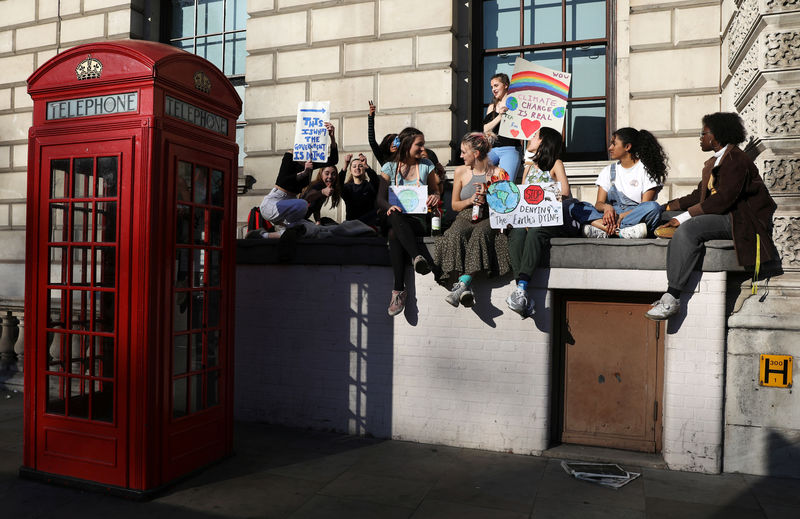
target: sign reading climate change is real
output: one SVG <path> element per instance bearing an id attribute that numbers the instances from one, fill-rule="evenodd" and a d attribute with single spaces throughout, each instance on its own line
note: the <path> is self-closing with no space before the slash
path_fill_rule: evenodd
<path id="1" fill-rule="evenodd" d="M 330 121 L 330 101 L 325 101 L 299 102 L 296 124 L 296 131 L 293 152 L 293 160 L 302 161 L 325 162 L 328 158 L 330 143 L 330 138 L 324 124 Z"/>
<path id="2" fill-rule="evenodd" d="M 569 73 L 554 70 L 534 64 L 521 58 L 516 58 L 514 72 L 511 78 L 506 101 L 507 111 L 501 121 L 499 135 L 516 139 L 528 140 L 540 127 L 549 127 L 561 133 L 563 128 L 571 77 Z"/>
<path id="3" fill-rule="evenodd" d="M 487 202 L 489 206 L 490 226 L 495 229 L 505 229 L 509 225 L 515 228 L 552 226 L 561 225 L 563 221 L 563 213 L 560 193 L 561 191 L 560 182 L 517 185 L 509 181 L 501 181 L 490 184 L 487 191 Z"/>

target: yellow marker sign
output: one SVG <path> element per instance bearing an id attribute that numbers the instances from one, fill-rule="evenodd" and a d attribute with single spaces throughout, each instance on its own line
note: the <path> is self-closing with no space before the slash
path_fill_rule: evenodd
<path id="1" fill-rule="evenodd" d="M 761 386 L 791 388 L 792 386 L 792 361 L 793 357 L 788 355 L 770 355 L 763 354 L 760 356 L 759 383 Z"/>

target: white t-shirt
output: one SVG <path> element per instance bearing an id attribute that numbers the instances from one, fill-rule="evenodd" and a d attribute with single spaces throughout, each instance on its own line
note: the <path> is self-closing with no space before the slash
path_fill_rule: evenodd
<path id="1" fill-rule="evenodd" d="M 619 162 L 616 164 L 615 183 L 617 190 L 622 192 L 626 196 L 637 203 L 641 203 L 643 193 L 662 184 L 655 182 L 649 177 L 642 161 L 638 161 L 632 168 L 623 168 Z M 595 184 L 608 192 L 611 187 L 610 173 L 611 171 L 611 165 L 607 165 L 601 172 L 596 180 Z"/>

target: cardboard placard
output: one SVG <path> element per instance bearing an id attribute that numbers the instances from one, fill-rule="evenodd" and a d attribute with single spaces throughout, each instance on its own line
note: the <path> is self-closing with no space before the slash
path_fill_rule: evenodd
<path id="1" fill-rule="evenodd" d="M 310 160 L 314 162 L 324 162 L 328 160 L 330 144 L 330 138 L 324 124 L 330 121 L 330 101 L 309 101 L 298 103 L 298 110 L 296 124 L 296 131 L 293 152 L 293 160 L 302 162 Z"/>
<path id="2" fill-rule="evenodd" d="M 503 114 L 498 135 L 515 139 L 528 140 L 540 127 L 549 127 L 561 133 L 564 125 L 568 95 L 570 86 L 571 74 L 543 67 L 518 57 L 515 62 L 514 72 L 511 78 L 506 103 L 508 110 Z"/>
<path id="3" fill-rule="evenodd" d="M 504 229 L 509 225 L 515 228 L 550 226 L 563 225 L 563 215 L 560 182 L 517 185 L 509 181 L 491 183 L 488 188 L 487 199 L 489 210 L 490 226 L 495 229 Z"/>
<path id="4" fill-rule="evenodd" d="M 422 214 L 427 213 L 427 207 L 426 203 L 428 195 L 428 187 L 424 185 L 417 186 L 415 185 L 401 185 L 399 186 L 389 186 L 389 201 L 390 205 L 395 205 L 402 208 L 404 213 L 413 214 Z"/>

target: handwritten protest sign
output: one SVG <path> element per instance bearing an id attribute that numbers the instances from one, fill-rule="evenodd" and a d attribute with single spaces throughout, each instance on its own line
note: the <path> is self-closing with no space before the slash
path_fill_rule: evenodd
<path id="1" fill-rule="evenodd" d="M 402 185 L 400 186 L 390 186 L 389 194 L 389 201 L 390 205 L 395 205 L 402 208 L 405 213 L 414 214 L 423 214 L 427 212 L 426 202 L 428 195 L 428 186 Z"/>
<path id="2" fill-rule="evenodd" d="M 502 181 L 490 184 L 487 191 L 487 202 L 489 206 L 490 226 L 495 229 L 504 229 L 509 225 L 516 228 L 550 226 L 555 226 L 563 224 L 563 217 L 562 204 L 560 200 L 560 182 L 517 185 L 509 181 Z"/>
<path id="3" fill-rule="evenodd" d="M 557 71 L 537 65 L 518 57 L 515 62 L 514 72 L 511 79 L 506 102 L 507 111 L 501 121 L 499 135 L 517 139 L 527 139 L 541 127 L 548 127 L 560 132 L 563 128 L 571 77 L 569 73 Z"/>
<path id="4" fill-rule="evenodd" d="M 323 123 L 330 121 L 330 101 L 322 102 L 299 102 L 298 107 L 293 155 L 293 161 L 304 161 L 325 162 L 328 158 L 330 139 Z"/>

